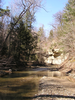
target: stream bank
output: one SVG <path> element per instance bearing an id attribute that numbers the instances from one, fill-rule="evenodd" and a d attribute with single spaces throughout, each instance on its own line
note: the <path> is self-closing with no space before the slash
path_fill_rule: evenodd
<path id="1" fill-rule="evenodd" d="M 43 76 L 40 80 L 39 85 L 39 89 L 37 95 L 36 93 L 33 99 L 34 100 L 75 100 L 75 74 L 73 73 L 74 74 L 70 73 L 65 75 L 59 71 L 50 71 L 52 72 L 48 71 L 49 75 L 48 73 L 48 76 Z"/>
<path id="2" fill-rule="evenodd" d="M 39 87 L 39 91 L 38 92 L 33 99 L 34 100 L 75 100 L 75 82 L 71 81 L 68 77 L 60 77 L 62 78 L 54 77 L 44 77 L 40 80 Z"/>

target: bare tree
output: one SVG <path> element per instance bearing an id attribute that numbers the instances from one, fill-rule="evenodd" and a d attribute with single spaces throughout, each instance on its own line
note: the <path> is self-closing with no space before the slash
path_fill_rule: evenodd
<path id="1" fill-rule="evenodd" d="M 58 25 L 62 26 L 62 20 L 63 12 L 60 11 L 55 14 L 53 16 L 55 20 L 55 21 L 57 24 Z"/>
<path id="2" fill-rule="evenodd" d="M 3 43 L 4 44 L 5 44 L 9 36 L 13 30 L 16 25 L 24 15 L 24 13 L 25 15 L 28 10 L 33 11 L 39 8 L 43 8 L 41 4 L 42 2 L 42 0 L 20 0 L 17 2 L 17 6 L 20 7 L 20 13 L 17 20 L 16 21 L 13 25 L 11 30 L 10 31 L 7 35 Z"/>
<path id="3" fill-rule="evenodd" d="M 54 21 L 55 22 L 50 24 L 53 28 L 55 30 L 59 27 L 57 26 L 62 26 L 63 24 L 63 20 L 62 15 L 63 17 L 63 13 L 64 12 L 60 11 L 58 12 L 53 15 Z"/>

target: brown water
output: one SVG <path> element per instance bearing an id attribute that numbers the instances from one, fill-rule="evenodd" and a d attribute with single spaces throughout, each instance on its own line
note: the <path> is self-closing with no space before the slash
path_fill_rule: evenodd
<path id="1" fill-rule="evenodd" d="M 36 71 L 35 69 L 32 71 L 17 71 L 11 74 L 5 76 L 1 78 L 0 79 L 0 100 L 31 100 L 36 93 L 37 93 L 39 84 L 39 81 L 42 76 L 47 76 L 47 71 L 48 70 L 44 71 L 46 69 L 39 69 L 41 71 L 37 71 L 38 69 Z"/>
<path id="2" fill-rule="evenodd" d="M 39 65 L 39 67 L 29 71 L 16 71 L 11 74 L 5 76 L 1 78 L 0 79 L 0 100 L 32 100 L 32 98 L 33 98 L 35 94 L 37 94 L 39 86 L 39 80 L 44 76 L 48 76 L 48 70 L 52 71 L 55 70 L 53 71 L 57 70 L 55 66 L 54 65 L 54 69 L 53 66 L 49 67 L 40 67 Z"/>

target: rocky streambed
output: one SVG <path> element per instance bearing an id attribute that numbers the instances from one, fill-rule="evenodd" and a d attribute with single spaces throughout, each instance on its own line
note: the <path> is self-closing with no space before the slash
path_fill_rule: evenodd
<path id="1" fill-rule="evenodd" d="M 1 82 L 0 86 L 1 85 L 0 89 L 1 93 L 1 95 L 2 99 L 4 95 L 4 100 L 6 100 L 5 98 L 12 98 L 11 100 L 17 100 L 17 98 L 20 97 L 18 100 L 25 100 L 23 99 L 28 100 L 75 100 L 75 78 L 74 80 L 75 74 L 73 73 L 67 73 L 69 74 L 63 73 L 64 72 L 57 70 L 59 69 L 58 66 L 53 65 L 49 67 L 47 66 L 37 66 L 37 67 L 32 69 L 29 71 L 16 71 L 13 73 L 4 77 L 0 78 Z M 17 95 L 17 96 L 15 99 L 14 96 Z M 14 90 L 14 94 L 12 94 L 13 92 Z M 14 83 L 16 84 L 13 84 Z M 10 94 L 12 95 L 9 95 Z"/>
<path id="2" fill-rule="evenodd" d="M 62 77 L 60 73 L 60 75 L 58 74 L 59 75 L 54 74 L 56 75 L 52 74 L 55 76 L 51 76 L 45 77 L 47 76 L 42 77 L 39 83 L 39 89 L 37 95 L 36 93 L 33 99 L 34 100 L 75 100 L 75 79 L 70 76 L 63 76 L 62 74 Z"/>

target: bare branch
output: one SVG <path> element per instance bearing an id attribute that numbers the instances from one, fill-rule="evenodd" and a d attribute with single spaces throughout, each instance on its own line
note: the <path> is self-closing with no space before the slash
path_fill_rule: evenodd
<path id="1" fill-rule="evenodd" d="M 26 7 L 24 3 L 23 0 L 22 1 L 22 3 L 24 7 L 25 9 Z"/>
<path id="2" fill-rule="evenodd" d="M 6 40 L 5 38 L 4 44 L 6 42 L 9 36 L 13 30 L 15 26 L 19 21 L 22 17 L 28 10 L 32 4 L 26 9 L 26 11 L 23 10 L 19 16 L 17 20 L 13 26 L 12 29 L 7 35 Z"/>
<path id="3" fill-rule="evenodd" d="M 24 14 L 30 9 L 30 10 L 33 10 L 36 9 L 38 6 L 39 8 L 43 8 L 45 10 L 43 7 L 41 7 L 41 0 L 40 3 L 39 2 L 38 0 L 25 0 L 23 1 L 23 0 L 21 0 L 21 3 L 23 6 L 22 5 L 23 9 L 19 15 L 19 17 L 18 18 L 14 25 L 12 26 L 12 28 L 10 31 L 7 35 L 4 41 L 3 44 L 6 43 L 6 42 L 10 34 L 10 35 L 17 23 L 20 21 L 21 18 L 24 16 Z M 19 3 L 20 3 L 20 0 L 19 0 Z M 20 4 L 19 5 L 20 5 Z M 21 6 L 20 6 L 21 7 Z"/>

